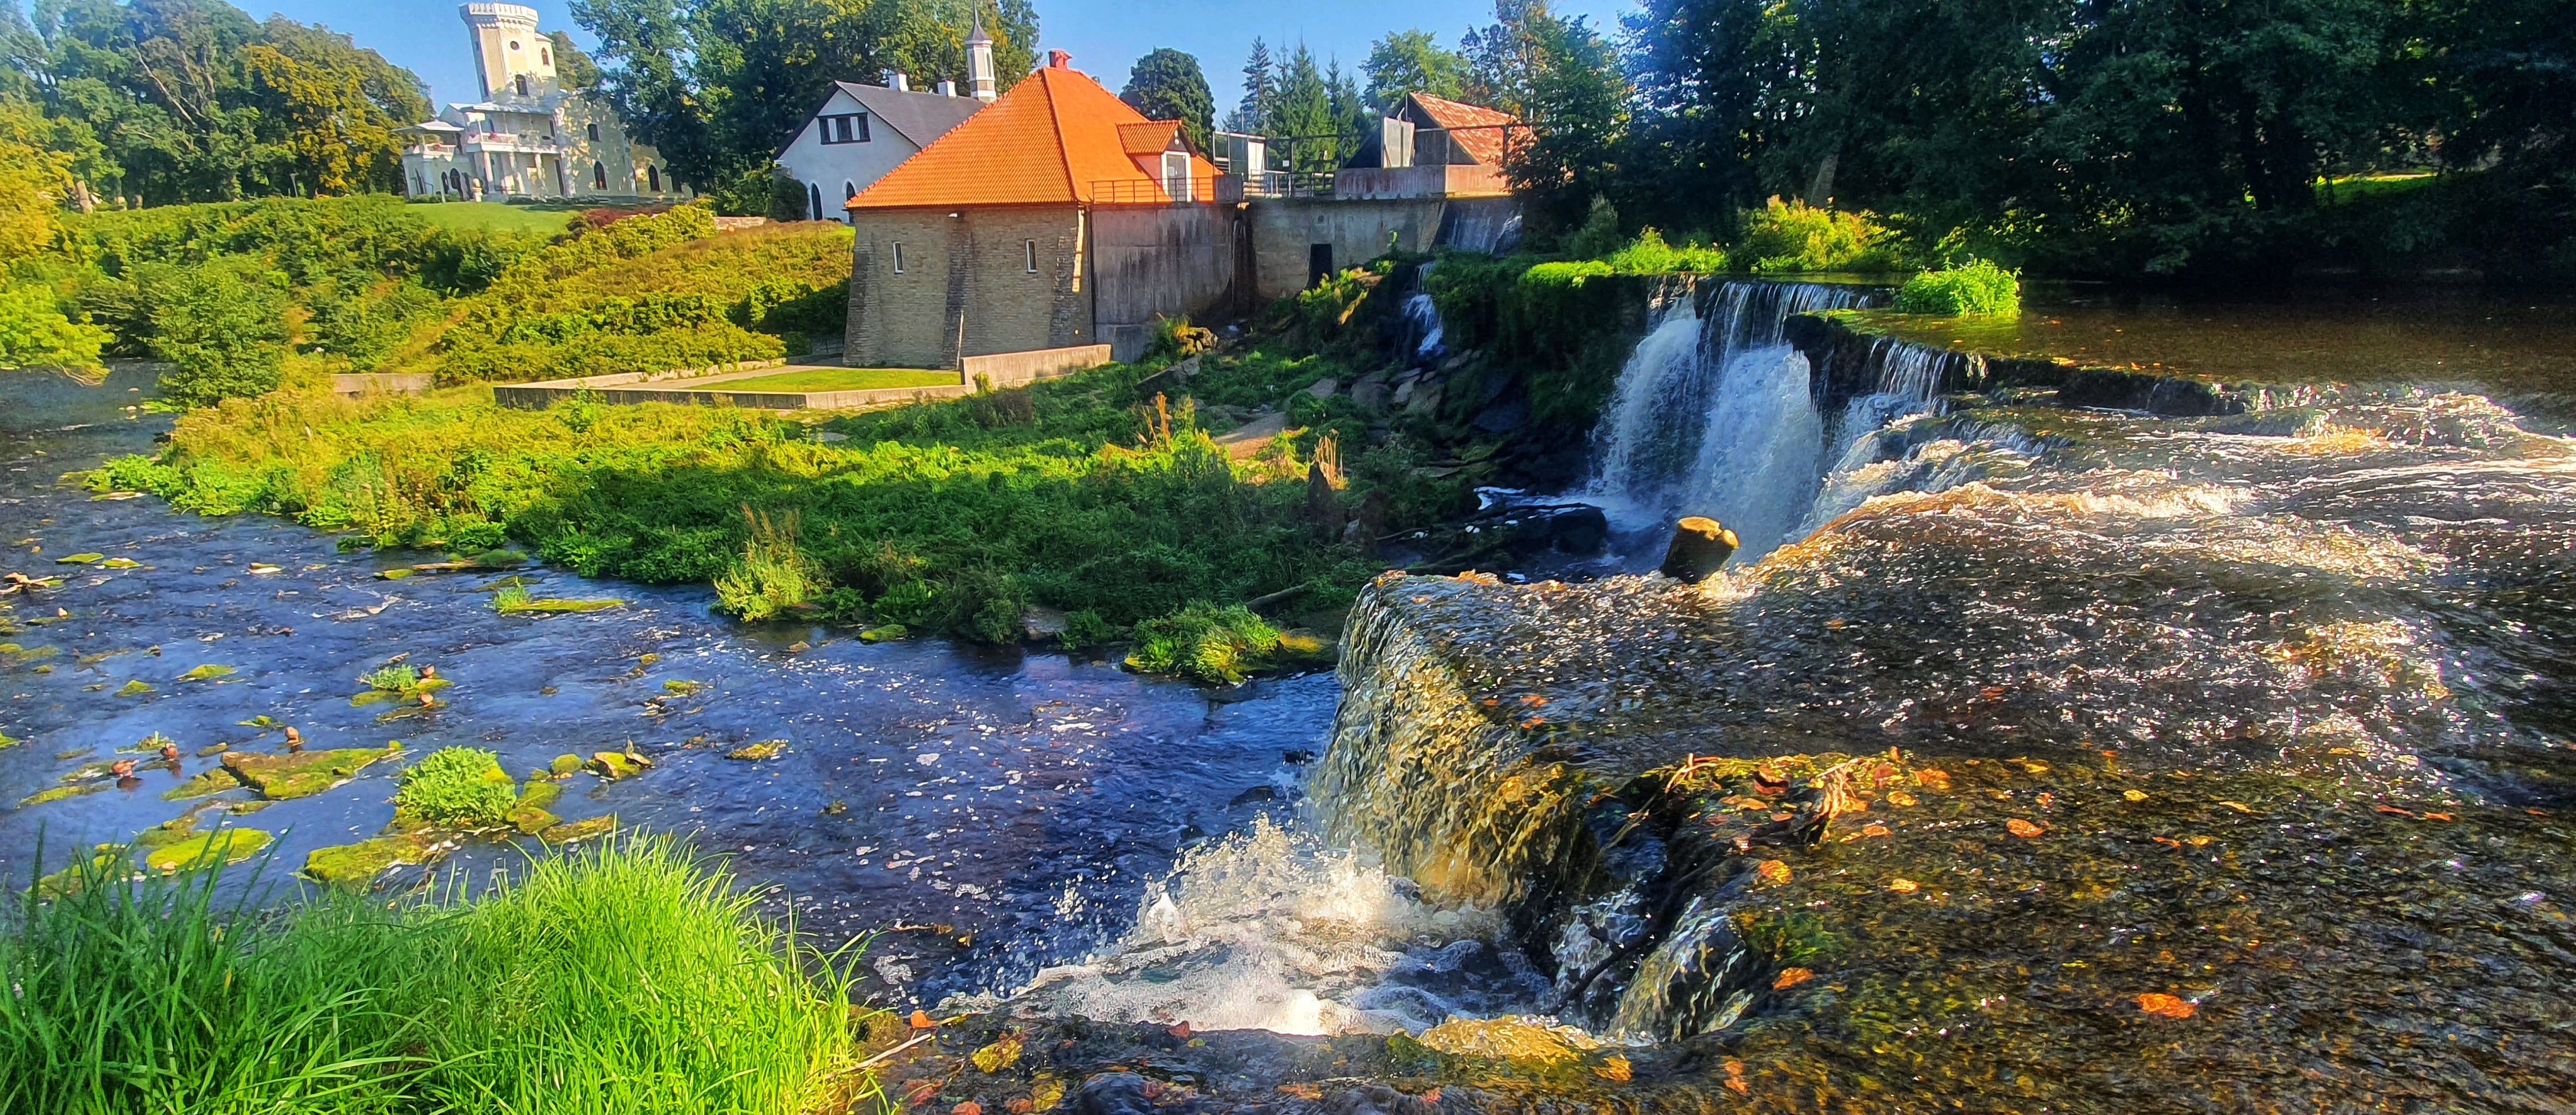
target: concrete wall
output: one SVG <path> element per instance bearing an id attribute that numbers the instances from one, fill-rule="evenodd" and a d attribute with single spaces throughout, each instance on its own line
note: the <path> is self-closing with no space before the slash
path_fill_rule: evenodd
<path id="1" fill-rule="evenodd" d="M 966 384 L 975 384 L 979 378 L 992 388 L 1006 388 L 1059 377 L 1105 364 L 1112 361 L 1111 346 L 1104 344 L 1088 345 L 966 357 L 962 363 L 961 376 Z"/>
<path id="2" fill-rule="evenodd" d="M 1472 197 L 1508 197 L 1509 185 L 1498 168 L 1469 163 L 1345 168 L 1335 174 L 1334 194 L 1338 200 L 1411 200 Z"/>
<path id="3" fill-rule="evenodd" d="M 1117 360 L 1134 360 L 1144 352 L 1158 317 L 1187 317 L 1203 323 L 1228 320 L 1250 310 L 1249 292 L 1237 287 L 1238 266 L 1251 247 L 1242 209 L 1232 204 L 1101 208 L 1092 210 L 1094 271 L 1098 282 L 1093 307 L 1099 338 L 1109 344 Z"/>
<path id="4" fill-rule="evenodd" d="M 1267 199 L 1248 204 L 1247 212 L 1252 224 L 1252 252 L 1257 265 L 1254 296 L 1262 304 L 1304 289 L 1308 284 L 1310 252 L 1314 244 L 1331 244 L 1333 268 L 1349 268 L 1386 252 L 1391 238 L 1399 248 L 1425 252 L 1434 246 L 1445 203 L 1431 200 Z"/>
<path id="5" fill-rule="evenodd" d="M 1085 216 L 1074 207 L 1027 207 L 950 210 L 861 210 L 851 212 L 855 235 L 846 350 L 849 363 L 858 365 L 956 368 L 961 357 L 1096 343 L 1084 264 Z M 1030 243 L 1035 242 L 1036 270 L 1027 267 Z"/>

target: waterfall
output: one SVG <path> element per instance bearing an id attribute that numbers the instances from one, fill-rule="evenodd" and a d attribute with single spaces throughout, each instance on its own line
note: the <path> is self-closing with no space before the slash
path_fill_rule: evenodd
<path id="1" fill-rule="evenodd" d="M 1405 338 L 1398 357 L 1410 366 L 1423 366 L 1435 363 L 1445 355 L 1445 326 L 1434 299 L 1423 284 L 1436 265 L 1435 261 L 1421 264 L 1414 274 L 1411 291 L 1400 305 L 1406 323 Z"/>
<path id="2" fill-rule="evenodd" d="M 1748 560 L 1784 543 L 1807 515 L 1827 459 L 1827 423 L 1813 401 L 1808 361 L 1782 339 L 1790 315 L 1866 305 L 1876 297 L 1867 287 L 1746 280 L 1728 282 L 1704 298 L 1675 301 L 1624 365 L 1612 399 L 1593 434 L 1596 464 L 1583 495 L 1601 504 L 1622 530 L 1652 529 L 1680 515 L 1709 514 L 1736 531 Z"/>

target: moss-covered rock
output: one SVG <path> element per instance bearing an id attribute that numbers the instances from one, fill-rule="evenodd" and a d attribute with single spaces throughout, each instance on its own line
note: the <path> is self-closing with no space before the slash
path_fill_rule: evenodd
<path id="1" fill-rule="evenodd" d="M 59 786 L 47 789 L 22 799 L 19 804 L 23 808 L 95 793 L 111 788 L 111 784 L 104 782 L 92 782 L 82 784 Z"/>
<path id="2" fill-rule="evenodd" d="M 651 761 L 643 756 L 627 752 L 602 750 L 594 753 L 591 764 L 592 769 L 603 777 L 613 780 L 638 774 L 652 765 Z"/>
<path id="3" fill-rule="evenodd" d="M 389 743 L 384 749 L 355 748 L 285 754 L 259 754 L 239 751 L 225 752 L 220 762 L 241 781 L 271 800 L 286 800 L 319 794 L 352 778 L 367 765 L 400 755 L 402 748 L 399 743 Z"/>
<path id="4" fill-rule="evenodd" d="M 261 829 L 229 828 L 211 833 L 190 837 L 150 850 L 145 859 L 146 866 L 156 871 L 169 872 L 191 867 L 238 862 L 255 855 L 270 844 L 274 837 Z"/>
<path id="5" fill-rule="evenodd" d="M 581 770 L 585 764 L 578 755 L 567 753 L 557 756 L 551 763 L 549 769 L 551 774 L 558 778 L 568 776 Z"/>
<path id="6" fill-rule="evenodd" d="M 570 843 L 614 833 L 618 826 L 617 818 L 612 814 L 558 824 L 544 830 L 538 834 L 543 841 L 555 844 Z"/>
<path id="7" fill-rule="evenodd" d="M 301 873 L 307 877 L 334 887 L 362 892 L 372 888 L 373 880 L 394 866 L 429 862 L 438 856 L 437 846 L 416 834 L 405 833 L 378 837 L 365 841 L 316 849 L 308 854 Z"/>
<path id="8" fill-rule="evenodd" d="M 728 752 L 725 758 L 743 761 L 763 761 L 775 758 L 785 751 L 787 740 L 767 740 L 738 747 Z"/>
<path id="9" fill-rule="evenodd" d="M 161 794 L 164 799 L 174 801 L 210 795 L 242 787 L 245 783 L 230 767 L 218 766 L 202 772 Z"/>

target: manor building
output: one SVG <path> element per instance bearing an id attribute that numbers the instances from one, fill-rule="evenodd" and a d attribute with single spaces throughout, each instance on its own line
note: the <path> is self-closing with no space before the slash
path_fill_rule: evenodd
<path id="1" fill-rule="evenodd" d="M 459 5 L 474 53 L 482 100 L 448 106 L 437 118 L 404 129 L 403 173 L 409 195 L 489 200 L 529 199 L 680 200 L 691 195 L 651 146 L 632 141 L 618 115 L 602 100 L 561 86 L 551 40 L 538 32 L 538 11 L 520 4 L 475 2 Z"/>

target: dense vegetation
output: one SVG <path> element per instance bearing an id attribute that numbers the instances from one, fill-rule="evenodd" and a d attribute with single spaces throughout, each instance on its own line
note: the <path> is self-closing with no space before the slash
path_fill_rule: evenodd
<path id="1" fill-rule="evenodd" d="M 724 872 L 707 870 L 666 840 L 645 839 L 584 854 L 535 861 L 511 885 L 473 897 L 385 903 L 330 897 L 276 911 L 219 897 L 214 871 L 130 879 L 120 856 L 104 856 L 11 900 L 0 916 L 0 987 L 0 1110 L 102 1115 L 147 1111 L 741 1112 L 817 1110 L 867 1089 L 847 1056 L 854 1043 L 847 958 L 819 955 L 785 929 L 756 917 Z"/>

